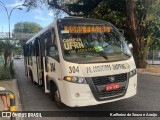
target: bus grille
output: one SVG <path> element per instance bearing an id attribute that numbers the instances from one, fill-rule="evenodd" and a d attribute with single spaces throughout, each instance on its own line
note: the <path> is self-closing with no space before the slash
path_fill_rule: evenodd
<path id="1" fill-rule="evenodd" d="M 92 78 L 94 85 L 104 85 L 108 83 L 113 83 L 111 82 L 110 82 L 109 77 L 111 76 L 103 76 L 99 77 L 92 77 Z M 123 82 L 127 80 L 127 73 L 123 73 L 123 74 L 114 75 L 115 79 L 114 83 L 115 82 Z"/>
<path id="2" fill-rule="evenodd" d="M 108 78 L 112 76 L 105 76 L 96 77 L 92 77 L 92 80 L 93 84 L 95 87 L 96 92 L 99 98 L 107 98 L 117 96 L 124 94 L 126 90 L 127 82 L 128 76 L 127 78 L 127 73 L 125 73 L 121 74 L 113 75 L 114 79 L 115 78 L 114 82 L 112 82 L 109 80 L 110 79 Z M 121 83 L 122 86 L 118 89 L 116 90 L 107 91 L 106 92 L 105 87 L 108 83 L 109 84 L 111 83 Z M 100 90 L 98 89 L 101 88 Z"/>

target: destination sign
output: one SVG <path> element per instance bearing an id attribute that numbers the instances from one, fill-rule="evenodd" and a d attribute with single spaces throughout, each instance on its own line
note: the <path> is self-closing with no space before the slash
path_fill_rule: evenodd
<path id="1" fill-rule="evenodd" d="M 101 32 L 110 32 L 110 28 L 111 29 L 109 26 L 105 26 L 95 25 L 97 26 L 93 25 L 89 25 L 91 26 L 64 26 L 64 30 L 67 31 L 69 31 L 69 33 L 86 33 Z"/>

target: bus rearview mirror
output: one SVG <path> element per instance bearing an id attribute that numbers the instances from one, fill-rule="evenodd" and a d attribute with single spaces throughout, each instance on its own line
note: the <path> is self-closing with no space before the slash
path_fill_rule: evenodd
<path id="1" fill-rule="evenodd" d="M 128 45 L 129 49 L 132 49 L 133 47 L 132 43 L 129 43 Z"/>

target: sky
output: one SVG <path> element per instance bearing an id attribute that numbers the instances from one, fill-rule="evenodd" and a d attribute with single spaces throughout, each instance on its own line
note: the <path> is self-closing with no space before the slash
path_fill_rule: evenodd
<path id="1" fill-rule="evenodd" d="M 33 22 L 37 23 L 44 28 L 44 27 L 48 25 L 52 22 L 54 21 L 54 11 L 52 10 L 48 10 L 47 6 L 41 6 L 41 8 L 39 8 L 33 9 L 28 12 L 26 12 L 27 10 L 24 6 L 22 7 L 20 7 L 24 10 L 14 9 L 11 15 L 11 21 L 10 19 L 11 27 L 11 31 L 13 30 L 14 26 L 17 22 Z M 7 13 L 4 8 L 5 7 L 0 6 L 0 32 L 7 32 L 9 31 L 8 22 Z M 10 12 L 15 6 L 23 4 L 23 0 L 0 0 L 0 1 L 4 3 L 9 13 L 10 13 Z M 62 17 L 66 16 L 67 15 L 62 15 Z"/>

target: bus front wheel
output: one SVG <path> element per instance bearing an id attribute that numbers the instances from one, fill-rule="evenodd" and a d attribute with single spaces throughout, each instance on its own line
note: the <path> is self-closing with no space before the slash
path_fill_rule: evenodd
<path id="1" fill-rule="evenodd" d="M 54 101 L 57 108 L 62 109 L 63 109 L 65 105 L 61 102 L 61 100 L 59 90 L 58 90 L 56 85 L 54 84 L 56 83 L 51 82 L 51 89 L 50 87 L 51 91 L 50 89 L 52 101 Z"/>
<path id="2" fill-rule="evenodd" d="M 60 95 L 58 90 L 56 90 L 54 96 L 54 101 L 55 103 L 57 108 L 62 109 L 64 108 L 64 105 L 61 101 Z"/>
<path id="3" fill-rule="evenodd" d="M 60 96 L 59 91 L 55 85 L 56 84 L 52 84 L 51 89 L 51 95 L 52 99 L 55 103 L 57 108 L 62 109 L 63 109 L 64 105 L 61 100 Z"/>

